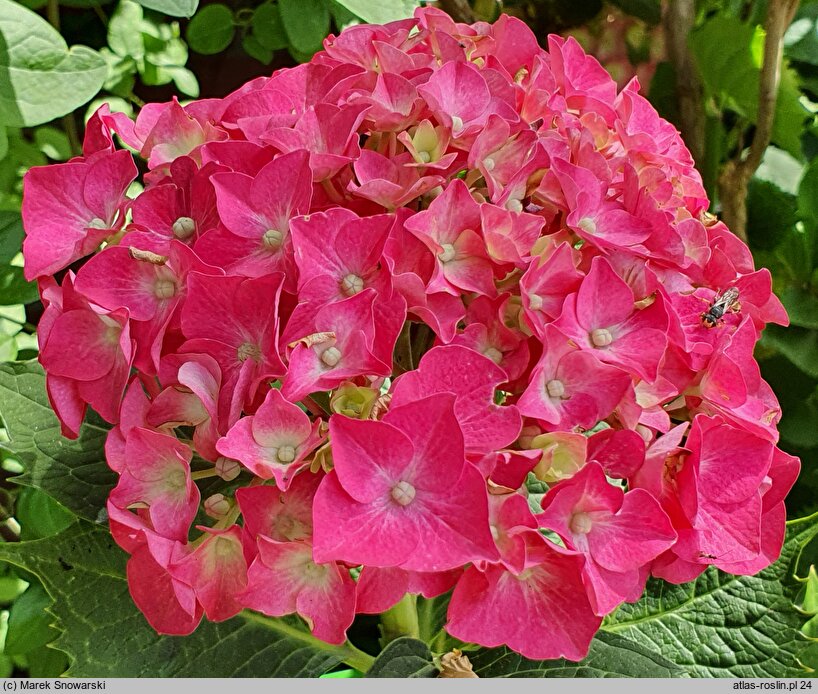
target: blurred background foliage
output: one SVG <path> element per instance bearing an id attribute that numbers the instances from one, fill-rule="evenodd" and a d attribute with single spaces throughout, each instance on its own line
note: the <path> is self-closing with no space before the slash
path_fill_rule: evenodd
<path id="1" fill-rule="evenodd" d="M 768 327 L 757 352 L 763 373 L 782 403 L 781 447 L 802 458 L 803 471 L 787 505 L 793 519 L 818 510 L 818 119 L 818 1 L 770 0 L 785 8 L 786 25 L 778 28 L 782 51 L 775 109 L 759 101 L 759 85 L 764 83 L 765 36 L 775 30 L 766 0 L 503 0 L 439 0 L 436 4 L 460 21 L 494 21 L 503 10 L 528 22 L 542 42 L 551 31 L 574 36 L 623 85 L 635 76 L 660 113 L 680 128 L 697 161 L 716 214 L 722 214 L 748 242 L 759 266 L 771 268 L 775 290 L 790 313 L 791 328 Z M 359 21 L 384 22 L 410 15 L 414 0 L 202 0 L 0 0 L 0 362 L 36 357 L 36 327 L 41 311 L 36 288 L 22 276 L 20 204 L 22 176 L 29 167 L 67 160 L 79 153 L 84 120 L 102 103 L 132 116 L 146 102 L 223 96 L 250 79 L 310 59 L 327 35 Z M 57 676 L 66 669 L 64 654 L 45 646 L 55 635 L 45 608 L 50 600 L 35 577 L 15 567 L 0 563 L 0 675 Z M 3 448 L 0 428 L 0 537 L 4 542 L 45 538 L 65 528 L 73 517 L 42 492 L 9 482 L 22 468 Z M 738 170 L 746 177 L 737 183 L 729 176 Z"/>

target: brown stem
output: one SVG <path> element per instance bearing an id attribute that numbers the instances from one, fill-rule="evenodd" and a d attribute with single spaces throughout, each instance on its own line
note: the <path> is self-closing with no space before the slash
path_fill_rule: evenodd
<path id="1" fill-rule="evenodd" d="M 664 32 L 669 58 L 675 70 L 680 129 L 682 136 L 696 163 L 701 166 L 703 160 L 705 136 L 705 116 L 703 106 L 703 90 L 698 71 L 688 46 L 688 38 L 695 22 L 695 0 L 672 0 L 667 3 L 664 18 Z"/>
<path id="2" fill-rule="evenodd" d="M 722 218 L 735 234 L 746 241 L 746 226 L 747 220 L 746 203 L 749 181 L 761 162 L 772 135 L 780 79 L 783 54 L 783 35 L 791 22 L 799 4 L 799 0 L 770 0 L 767 7 L 763 61 L 759 79 L 759 96 L 755 132 L 747 154 L 743 159 L 741 151 L 725 165 L 719 178 L 719 190 L 722 207 Z"/>
<path id="3" fill-rule="evenodd" d="M 72 112 L 62 118 L 63 127 L 69 142 L 73 156 L 79 155 L 82 151 L 81 143 L 77 127 Z M 59 33 L 60 30 L 60 19 L 59 0 L 48 0 L 46 7 L 46 13 L 48 21 Z"/>
<path id="4" fill-rule="evenodd" d="M 59 33 L 60 30 L 60 25 L 59 0 L 48 0 L 46 7 L 46 13 L 48 21 Z"/>

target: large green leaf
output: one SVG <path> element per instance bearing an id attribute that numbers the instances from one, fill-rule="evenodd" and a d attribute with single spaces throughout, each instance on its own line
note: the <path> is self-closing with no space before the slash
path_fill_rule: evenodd
<path id="1" fill-rule="evenodd" d="M 784 54 L 788 58 L 813 65 L 818 65 L 818 4 L 812 3 L 802 3 L 789 27 L 783 36 Z"/>
<path id="2" fill-rule="evenodd" d="M 38 300 L 39 296 L 36 282 L 30 282 L 25 279 L 22 267 L 8 265 L 0 268 L 0 305 L 10 306 L 17 305 L 24 305 Z"/>
<path id="3" fill-rule="evenodd" d="M 755 576 L 737 576 L 725 574 L 711 567 L 695 581 L 677 586 L 658 580 L 650 579 L 645 595 L 638 603 L 623 606 L 607 620 L 603 628 L 659 653 L 693 677 L 805 677 L 806 671 L 798 660 L 808 642 L 800 631 L 805 619 L 792 605 L 796 590 L 792 576 L 792 568 L 803 548 L 818 532 L 815 517 L 790 524 L 787 538 L 780 560 Z"/>
<path id="4" fill-rule="evenodd" d="M 28 587 L 24 593 L 16 599 L 10 608 L 8 626 L 4 648 L 4 653 L 8 655 L 21 655 L 48 644 L 57 633 L 50 626 L 52 619 L 45 611 L 52 601 L 41 585 L 34 583 Z"/>
<path id="5" fill-rule="evenodd" d="M 201 54 L 209 55 L 218 53 L 226 49 L 232 41 L 235 34 L 234 18 L 231 9 L 222 3 L 214 3 L 206 6 L 196 13 L 188 25 L 186 32 L 186 39 L 191 50 Z"/>
<path id="6" fill-rule="evenodd" d="M 253 36 L 262 47 L 270 52 L 286 48 L 288 41 L 281 18 L 278 6 L 269 1 L 257 7 L 253 14 L 251 22 Z"/>
<path id="7" fill-rule="evenodd" d="M 798 185 L 798 195 L 797 197 L 798 213 L 801 219 L 812 224 L 818 224 L 818 159 L 814 159 L 806 169 Z"/>
<path id="8" fill-rule="evenodd" d="M 326 3 L 322 0 L 279 0 L 278 4 L 280 16 L 285 33 L 292 48 L 299 53 L 310 55 L 321 49 L 323 40 L 329 32 L 330 26 L 330 15 Z"/>
<path id="9" fill-rule="evenodd" d="M 401 637 L 389 643 L 377 658 L 366 676 L 381 678 L 417 678 L 434 677 L 439 673 L 433 663 L 431 653 L 427 644 L 420 640 L 408 637 Z"/>
<path id="10" fill-rule="evenodd" d="M 24 235 L 21 217 L 18 212 L 6 211 L 0 210 L 0 264 L 5 264 L 12 260 L 20 250 Z"/>
<path id="11" fill-rule="evenodd" d="M 747 232 L 750 246 L 755 250 L 772 250 L 779 244 L 796 221 L 796 200 L 794 196 L 784 191 L 774 183 L 756 178 L 749 182 L 747 205 Z"/>
<path id="12" fill-rule="evenodd" d="M 59 422 L 48 402 L 42 368 L 35 362 L 0 364 L 0 411 L 11 441 L 0 445 L 13 453 L 25 467 L 25 473 L 16 479 L 19 483 L 40 488 L 78 516 L 94 521 L 99 518 L 109 492 L 115 482 L 115 475 L 106 465 L 103 448 L 108 428 L 95 417 L 88 419 L 81 429 L 78 439 L 71 441 L 61 435 Z"/>
<path id="13" fill-rule="evenodd" d="M 103 85 L 107 72 L 106 63 L 98 53 L 84 46 L 76 46 L 69 48 L 59 33 L 38 15 L 11 0 L 0 0 L 0 123 L 15 126 L 32 126 L 47 122 L 74 110 L 94 97 Z"/>
<path id="14" fill-rule="evenodd" d="M 813 292 L 797 286 L 788 286 L 781 293 L 780 298 L 788 313 L 792 325 L 813 329 L 818 329 L 818 296 Z"/>
<path id="15" fill-rule="evenodd" d="M 191 17 L 197 9 L 199 0 L 136 0 L 139 4 L 149 9 L 156 10 L 170 16 L 183 17 Z"/>
<path id="16" fill-rule="evenodd" d="M 346 8 L 352 13 L 366 22 L 376 24 L 381 24 L 411 17 L 414 10 L 419 4 L 417 0 L 334 0 L 340 5 Z"/>
<path id="17" fill-rule="evenodd" d="M 763 332 L 761 342 L 763 346 L 773 348 L 789 359 L 794 365 L 813 378 L 818 378 L 818 331 L 795 327 L 783 328 L 776 325 L 768 325 Z"/>
<path id="18" fill-rule="evenodd" d="M 689 45 L 707 92 L 721 104 L 729 106 L 754 123 L 757 115 L 760 68 L 753 56 L 752 47 L 759 37 L 755 27 L 736 18 L 718 14 L 694 31 L 689 38 Z M 782 72 L 776 109 L 772 140 L 781 147 L 797 157 L 801 156 L 799 139 L 804 119 L 808 114 L 800 105 L 796 78 L 786 67 Z"/>
<path id="19" fill-rule="evenodd" d="M 350 650 L 346 647 L 319 643 L 294 619 L 269 619 L 249 613 L 218 624 L 205 622 L 189 637 L 172 637 L 157 635 L 131 601 L 125 577 L 125 555 L 113 542 L 107 530 L 86 522 L 78 522 L 56 536 L 42 540 L 18 543 L 0 543 L 0 559 L 20 566 L 38 576 L 54 602 L 49 610 L 62 632 L 53 645 L 68 654 L 71 660 L 68 675 L 79 677 L 312 677 L 325 673 L 344 660 Z"/>
<path id="20" fill-rule="evenodd" d="M 467 653 L 474 670 L 481 677 L 526 677 L 530 678 L 605 677 L 648 677 L 663 678 L 684 676 L 683 670 L 661 656 L 655 648 L 644 646 L 617 635 L 601 632 L 593 639 L 588 656 L 579 663 L 565 660 L 532 661 L 505 647 L 494 649 L 483 649 Z"/>

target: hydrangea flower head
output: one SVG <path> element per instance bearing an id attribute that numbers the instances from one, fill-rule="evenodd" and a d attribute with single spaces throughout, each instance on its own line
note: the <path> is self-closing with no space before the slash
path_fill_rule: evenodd
<path id="1" fill-rule="evenodd" d="M 572 39 L 549 37 L 544 50 L 523 22 L 507 16 L 468 27 L 429 7 L 409 19 L 380 26 L 356 25 L 328 39 L 309 63 L 254 80 L 223 99 L 145 105 L 135 121 L 101 108 L 90 121 L 84 154 L 68 163 L 30 169 L 25 180 L 26 277 L 38 279 L 45 310 L 38 333 L 49 398 L 67 436 L 76 437 L 89 406 L 111 424 L 105 454 L 119 480 L 107 501 L 112 537 L 130 555 L 127 576 L 134 602 L 160 634 L 190 634 L 203 618 L 218 622 L 249 608 L 273 617 L 300 614 L 317 639 L 341 644 L 357 614 L 384 612 L 407 595 L 437 596 L 452 590 L 445 629 L 455 639 L 491 647 L 503 644 L 531 659 L 583 659 L 603 618 L 624 601 L 637 601 L 650 574 L 681 584 L 713 565 L 736 574 L 756 573 L 777 559 L 784 539 L 784 502 L 800 463 L 777 448 L 780 409 L 752 354 L 765 323 L 788 321 L 765 270 L 756 270 L 746 247 L 710 216 L 701 178 L 676 130 L 656 114 L 633 81 L 622 88 Z M 700 318 L 728 287 L 743 300 L 710 322 Z M 131 152 L 114 146 L 115 133 L 147 167 L 142 193 L 125 195 L 138 172 Z M 548 492 L 533 498 L 533 482 Z"/>

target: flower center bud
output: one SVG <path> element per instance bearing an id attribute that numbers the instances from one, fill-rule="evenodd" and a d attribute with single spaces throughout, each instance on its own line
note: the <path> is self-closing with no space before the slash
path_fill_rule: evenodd
<path id="1" fill-rule="evenodd" d="M 344 277 L 341 284 L 341 288 L 344 294 L 348 296 L 352 296 L 361 292 L 365 286 L 362 278 L 354 274 L 350 273 Z"/>
<path id="2" fill-rule="evenodd" d="M 284 463 L 289 463 L 293 461 L 296 456 L 296 452 L 294 447 L 290 445 L 284 445 L 280 447 L 279 446 L 276 456 L 279 462 Z"/>
<path id="3" fill-rule="evenodd" d="M 414 486 L 405 481 L 400 481 L 391 489 L 391 497 L 396 503 L 402 506 L 407 506 L 413 501 L 416 492 Z"/>
<path id="4" fill-rule="evenodd" d="M 283 236 L 282 232 L 274 229 L 269 229 L 264 232 L 262 239 L 264 247 L 273 252 L 278 250 L 281 246 L 283 242 Z"/>
<path id="5" fill-rule="evenodd" d="M 554 379 L 547 382 L 546 386 L 546 390 L 549 397 L 554 398 L 563 398 L 565 394 L 564 384 L 559 380 Z"/>
<path id="6" fill-rule="evenodd" d="M 421 162 L 425 163 L 429 163 L 431 160 L 431 154 L 427 151 L 422 150 L 417 152 L 418 158 Z"/>
<path id="7" fill-rule="evenodd" d="M 238 461 L 222 456 L 220 456 L 217 460 L 214 467 L 216 472 L 219 477 L 226 481 L 231 481 L 237 477 L 241 471 L 241 467 Z"/>
<path id="8" fill-rule="evenodd" d="M 261 351 L 259 347 L 253 343 L 245 342 L 240 345 L 237 351 L 237 357 L 240 362 L 244 362 L 249 358 L 258 361 L 261 355 Z"/>
<path id="9" fill-rule="evenodd" d="M 303 573 L 306 579 L 309 580 L 316 581 L 324 576 L 326 572 L 326 567 L 317 564 L 311 561 L 309 561 L 303 565 Z"/>
<path id="10" fill-rule="evenodd" d="M 577 226 L 584 231 L 589 234 L 595 234 L 597 229 L 596 223 L 592 218 L 588 217 L 584 217 L 578 222 Z"/>
<path id="11" fill-rule="evenodd" d="M 442 250 L 438 255 L 439 260 L 443 263 L 451 262 L 456 256 L 456 251 L 453 245 L 446 243 L 441 246 Z"/>
<path id="12" fill-rule="evenodd" d="M 532 293 L 528 295 L 529 305 L 530 309 L 536 311 L 540 311 L 543 305 L 543 301 L 542 297 L 537 294 Z"/>
<path id="13" fill-rule="evenodd" d="M 575 534 L 585 534 L 589 533 L 593 525 L 591 517 L 586 512 L 578 512 L 573 515 L 569 524 L 570 530 Z"/>
<path id="14" fill-rule="evenodd" d="M 162 279 L 157 279 L 154 285 L 154 293 L 157 298 L 162 299 L 171 299 L 176 293 L 176 285 L 172 280 Z"/>
<path id="15" fill-rule="evenodd" d="M 196 226 L 195 222 L 192 218 L 185 216 L 181 216 L 172 224 L 172 232 L 177 239 L 184 240 L 190 237 L 195 231 Z"/>
<path id="16" fill-rule="evenodd" d="M 596 347 L 605 347 L 610 345 L 613 341 L 613 337 L 610 331 L 607 329 L 601 328 L 603 329 L 596 329 L 591 332 L 590 336 L 592 344 Z"/>
<path id="17" fill-rule="evenodd" d="M 502 360 L 502 353 L 497 349 L 493 347 L 490 347 L 483 351 L 483 354 L 496 364 L 499 364 Z"/>
<path id="18" fill-rule="evenodd" d="M 486 157 L 483 161 L 484 168 L 488 171 L 492 171 L 495 167 L 496 165 L 494 160 L 490 157 Z"/>
<path id="19" fill-rule="evenodd" d="M 335 367 L 339 362 L 342 356 L 340 351 L 335 347 L 330 347 L 321 354 L 320 360 L 327 366 L 330 367 Z"/>
<path id="20" fill-rule="evenodd" d="M 205 500 L 204 505 L 205 513 L 210 517 L 218 520 L 225 517 L 229 512 L 231 508 L 230 502 L 222 493 L 216 493 Z"/>
<path id="21" fill-rule="evenodd" d="M 94 217 L 88 224 L 86 227 L 96 229 L 104 229 L 108 228 L 108 224 L 105 221 L 98 217 Z"/>
<path id="22" fill-rule="evenodd" d="M 523 212 L 523 205 L 521 201 L 515 198 L 510 198 L 505 205 L 506 209 L 513 212 Z"/>
<path id="23" fill-rule="evenodd" d="M 452 125 L 452 131 L 460 131 L 463 127 L 463 121 L 458 115 L 454 115 L 451 117 Z"/>

